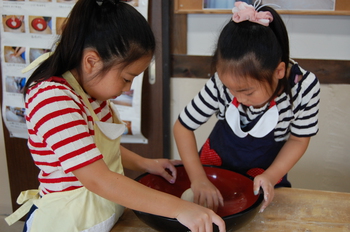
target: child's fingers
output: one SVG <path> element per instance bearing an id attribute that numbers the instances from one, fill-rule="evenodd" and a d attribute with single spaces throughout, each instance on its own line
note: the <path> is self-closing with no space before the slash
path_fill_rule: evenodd
<path id="1" fill-rule="evenodd" d="M 177 164 L 177 161 L 173 161 L 166 159 L 154 159 L 155 164 L 154 166 L 154 162 L 151 166 L 152 168 L 149 169 L 148 172 L 162 176 L 165 179 L 169 182 L 171 183 L 175 183 L 177 175 L 177 170 L 174 165 L 173 163 Z"/>
<path id="2" fill-rule="evenodd" d="M 222 232 L 226 232 L 226 227 L 225 223 L 222 218 L 218 217 L 214 217 L 213 219 L 213 223 L 217 225 L 219 227 L 219 231 Z"/>
<path id="3" fill-rule="evenodd" d="M 274 197 L 274 189 L 271 184 L 265 184 L 267 185 L 262 185 L 262 187 L 264 191 L 264 203 L 261 208 L 259 212 L 263 212 L 268 205 L 269 205 Z"/>
<path id="4" fill-rule="evenodd" d="M 261 213 L 263 212 L 270 203 L 272 201 L 273 195 L 272 197 L 269 190 L 265 190 L 267 191 L 264 191 L 264 202 L 259 211 Z"/>
<path id="5" fill-rule="evenodd" d="M 165 179 L 170 183 L 172 184 L 175 183 L 176 179 L 176 175 L 177 175 L 176 169 L 172 166 L 170 166 L 165 169 L 164 170 L 161 174 L 161 176 Z"/>
<path id="6" fill-rule="evenodd" d="M 260 188 L 264 189 L 263 190 L 264 196 L 264 200 L 263 204 L 260 209 L 259 212 L 263 212 L 265 209 L 271 202 L 274 196 L 274 189 L 271 183 L 265 180 L 265 181 L 259 176 L 258 176 L 254 178 L 254 184 L 253 188 L 254 192 L 255 195 L 259 194 Z"/>
<path id="7" fill-rule="evenodd" d="M 258 178 L 254 178 L 254 183 L 253 187 L 254 195 L 258 195 L 259 193 L 259 192 L 261 185 L 260 180 Z"/>
<path id="8" fill-rule="evenodd" d="M 261 208 L 260 207 L 259 213 L 261 213 L 265 210 L 268 205 L 268 204 L 265 200 L 264 203 Z"/>
<path id="9" fill-rule="evenodd" d="M 170 183 L 173 183 L 171 184 L 175 183 L 176 177 L 172 176 L 169 172 L 164 169 L 164 171 L 160 172 L 158 175 L 162 177 Z"/>
<path id="10" fill-rule="evenodd" d="M 171 163 L 176 166 L 177 165 L 183 164 L 182 160 L 170 160 Z"/>
<path id="11" fill-rule="evenodd" d="M 219 196 L 219 202 L 220 206 L 222 206 L 223 208 L 224 204 L 224 200 L 219 190 L 217 190 L 217 192 Z"/>

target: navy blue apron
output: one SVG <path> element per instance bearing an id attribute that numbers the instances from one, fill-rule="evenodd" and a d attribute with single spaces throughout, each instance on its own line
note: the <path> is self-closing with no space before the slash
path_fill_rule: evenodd
<path id="1" fill-rule="evenodd" d="M 243 133 L 246 131 L 252 131 L 258 124 L 258 128 L 255 128 L 259 137 L 254 136 L 248 133 L 243 136 L 241 131 L 239 136 L 233 132 L 232 123 L 226 120 L 218 120 L 209 137 L 199 152 L 201 161 L 204 164 L 220 166 L 227 169 L 249 176 L 254 177 L 260 174 L 270 166 L 286 141 L 276 142 L 274 136 L 274 128 L 277 124 L 278 116 L 277 117 L 266 133 L 261 133 L 259 127 L 264 127 L 264 124 L 268 124 L 269 117 L 266 117 L 267 111 L 272 108 L 270 106 L 267 110 L 254 120 L 244 127 Z M 287 174 L 274 187 L 291 187 L 290 183 L 287 179 Z M 230 106 L 232 110 L 236 110 L 238 114 L 238 121 L 239 119 L 239 113 L 237 108 L 239 103 L 234 99 Z M 273 101 L 273 106 L 277 109 Z M 265 115 L 264 119 L 261 118 Z"/>

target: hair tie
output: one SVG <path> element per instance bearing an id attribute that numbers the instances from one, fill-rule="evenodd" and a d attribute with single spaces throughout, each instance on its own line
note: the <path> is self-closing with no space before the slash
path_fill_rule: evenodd
<path id="1" fill-rule="evenodd" d="M 98 6 L 100 6 L 104 3 L 102 2 L 108 1 L 114 5 L 116 5 L 121 1 L 119 0 L 96 0 L 96 4 L 97 2 Z"/>
<path id="2" fill-rule="evenodd" d="M 96 3 L 99 5 L 97 6 L 101 6 L 103 2 L 103 0 L 96 0 Z"/>
<path id="3" fill-rule="evenodd" d="M 273 17 L 271 13 L 267 11 L 258 12 L 259 9 L 264 6 L 269 5 L 273 5 L 271 4 L 267 4 L 260 6 L 259 5 L 261 2 L 261 0 L 256 0 L 253 7 L 253 5 L 246 4 L 248 3 L 237 1 L 239 2 L 235 2 L 235 6 L 232 10 L 233 14 L 232 19 L 234 22 L 239 23 L 243 21 L 248 21 L 260 24 L 265 26 L 269 26 L 269 23 L 273 21 Z"/>

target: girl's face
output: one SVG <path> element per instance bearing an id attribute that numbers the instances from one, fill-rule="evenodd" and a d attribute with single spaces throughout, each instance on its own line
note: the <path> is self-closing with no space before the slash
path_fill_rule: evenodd
<path id="1" fill-rule="evenodd" d="M 145 56 L 125 67 L 121 65 L 117 65 L 110 70 L 103 76 L 98 76 L 95 78 L 93 78 L 89 81 L 82 84 L 85 91 L 92 97 L 99 100 L 104 100 L 113 99 L 121 95 L 122 93 L 130 90 L 132 82 L 134 78 L 143 72 L 149 65 L 151 61 L 152 57 Z"/>
<path id="2" fill-rule="evenodd" d="M 234 97 L 242 104 L 246 106 L 252 106 L 258 108 L 264 105 L 271 97 L 273 92 L 268 90 L 268 85 L 261 83 L 254 79 L 249 77 L 245 78 L 240 78 L 240 79 L 232 77 L 232 75 L 223 75 L 219 77 L 223 83 L 229 90 Z"/>
<path id="3" fill-rule="evenodd" d="M 283 78 L 284 74 L 284 65 L 279 65 L 275 71 L 273 75 L 273 82 L 271 87 L 268 83 L 260 82 L 258 80 L 248 77 L 238 77 L 233 75 L 232 72 L 220 72 L 220 68 L 218 67 L 217 71 L 221 81 L 229 90 L 234 97 L 242 104 L 246 106 L 252 106 L 256 108 L 262 107 L 264 105 L 269 101 L 276 89 L 278 84 L 279 79 Z"/>

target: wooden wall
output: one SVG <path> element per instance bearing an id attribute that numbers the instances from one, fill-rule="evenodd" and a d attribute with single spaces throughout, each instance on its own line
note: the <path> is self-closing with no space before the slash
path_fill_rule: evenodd
<path id="1" fill-rule="evenodd" d="M 305 69 L 310 71 L 314 73 L 318 78 L 322 84 L 350 84 L 350 61 L 336 60 L 327 60 L 305 59 L 293 59 L 296 61 Z M 171 58 L 172 66 L 171 73 L 171 77 L 179 77 L 206 78 L 211 77 L 215 70 L 211 68 L 211 56 L 194 56 L 179 54 L 172 54 Z"/>

